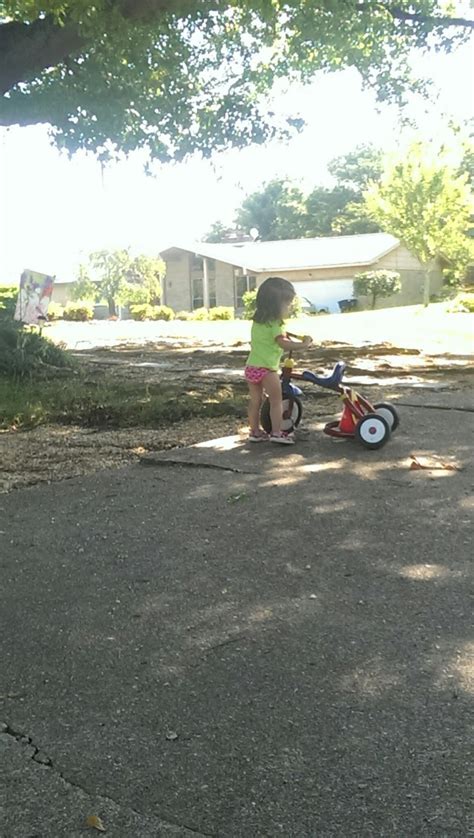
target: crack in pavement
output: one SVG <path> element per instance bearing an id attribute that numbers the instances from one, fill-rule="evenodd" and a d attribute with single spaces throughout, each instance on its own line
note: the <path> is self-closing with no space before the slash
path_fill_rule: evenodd
<path id="1" fill-rule="evenodd" d="M 406 407 L 422 409 L 441 410 L 448 411 L 457 411 L 461 412 L 474 413 L 474 408 L 453 406 L 438 405 L 418 404 L 403 402 L 398 401 L 397 404 L 401 406 Z"/>
<path id="2" fill-rule="evenodd" d="M 154 818 L 161 823 L 159 824 L 163 827 L 186 829 L 188 832 L 201 838 L 216 838 L 216 834 L 196 829 L 183 822 L 164 820 L 158 815 L 145 813 L 138 810 L 133 807 L 126 805 L 109 796 L 96 791 L 92 791 L 79 783 L 68 778 L 59 770 L 54 766 L 53 762 L 49 757 L 42 755 L 41 749 L 36 745 L 30 736 L 21 732 L 14 730 L 7 722 L 0 722 L 0 734 L 6 735 L 17 741 L 20 745 L 27 746 L 32 750 L 31 760 L 50 770 L 64 782 L 67 786 L 77 789 L 88 797 L 96 797 L 109 802 L 120 809 L 128 811 L 139 817 L 146 818 Z"/>
<path id="3" fill-rule="evenodd" d="M 250 470 L 202 461 L 194 460 L 188 460 L 175 458 L 159 459 L 158 458 L 154 459 L 146 457 L 141 457 L 139 463 L 139 464 L 147 467 L 156 466 L 182 466 L 196 468 L 204 468 L 224 471 L 241 474 L 247 474 L 252 475 L 257 472 L 254 470 Z"/>

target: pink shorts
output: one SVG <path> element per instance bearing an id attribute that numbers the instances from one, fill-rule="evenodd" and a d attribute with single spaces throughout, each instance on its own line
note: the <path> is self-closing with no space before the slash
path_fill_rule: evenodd
<path id="1" fill-rule="evenodd" d="M 267 368 L 258 367 L 252 366 L 246 366 L 244 373 L 245 377 L 248 382 L 256 384 L 260 384 L 266 375 L 272 371 Z"/>

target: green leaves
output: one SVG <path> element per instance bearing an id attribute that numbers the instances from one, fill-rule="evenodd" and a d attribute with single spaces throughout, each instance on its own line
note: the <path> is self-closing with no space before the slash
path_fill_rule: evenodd
<path id="1" fill-rule="evenodd" d="M 90 254 L 88 265 L 80 265 L 79 275 L 74 286 L 73 296 L 77 300 L 90 300 L 98 302 L 104 298 L 108 301 L 110 315 L 115 314 L 115 304 L 156 305 L 161 299 L 161 281 L 165 275 L 165 264 L 161 258 L 142 255 L 132 258 L 126 249 L 111 251 L 102 250 Z"/>
<path id="2" fill-rule="evenodd" d="M 371 297 L 372 308 L 375 308 L 376 301 L 378 297 L 385 298 L 389 297 L 400 291 L 401 287 L 400 275 L 396 272 L 382 270 L 359 273 L 355 276 L 353 286 L 355 296 L 367 296 Z"/>
<path id="3" fill-rule="evenodd" d="M 459 163 L 455 162 L 447 149 L 430 146 L 417 142 L 402 157 L 392 160 L 387 167 L 380 183 L 370 188 L 366 195 L 367 208 L 372 218 L 380 224 L 381 228 L 400 238 L 411 252 L 415 254 L 425 266 L 438 257 L 443 257 L 449 261 L 458 277 L 462 276 L 473 257 L 472 244 L 467 235 L 471 211 L 471 198 L 468 183 L 468 174 L 459 174 Z"/>
<path id="4" fill-rule="evenodd" d="M 402 103 L 415 86 L 408 62 L 414 48 L 450 49 L 464 36 L 462 27 L 445 27 L 439 17 L 445 5 L 437 0 L 418 0 L 398 3 L 352 0 L 248 0 L 238 4 L 235 0 L 187 0 L 153 3 L 148 0 L 76 0 L 0 0 L 0 82 L 0 90 L 7 94 L 0 99 L 0 125 L 50 122 L 57 145 L 71 153 L 83 148 L 104 158 L 142 148 L 158 161 L 178 160 L 195 151 L 206 157 L 216 150 L 263 142 L 275 136 L 283 137 L 302 126 L 290 114 L 286 120 L 277 120 L 265 99 L 277 78 L 308 81 L 320 70 L 328 72 L 354 66 L 367 87 L 375 89 L 379 99 Z M 30 25 L 12 27 L 8 19 Z"/>
<path id="5" fill-rule="evenodd" d="M 232 231 L 217 222 L 210 231 L 207 241 L 223 241 L 239 230 L 247 234 L 253 227 L 258 228 L 260 240 L 277 240 L 312 236 L 339 235 L 374 232 L 379 230 L 378 224 L 368 217 L 362 193 L 369 180 L 381 172 L 382 166 L 381 152 L 371 146 L 359 146 L 347 155 L 334 159 L 329 165 L 329 170 L 338 183 L 332 188 L 316 186 L 307 196 L 298 187 L 284 180 L 273 180 L 244 200 L 236 215 L 237 231 Z"/>

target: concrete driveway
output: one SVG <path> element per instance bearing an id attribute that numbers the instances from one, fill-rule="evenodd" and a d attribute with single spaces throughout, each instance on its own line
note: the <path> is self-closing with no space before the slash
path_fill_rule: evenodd
<path id="1" fill-rule="evenodd" d="M 149 458 L 142 465 L 16 492 L 1 499 L 2 631 L 0 768 L 3 811 L 0 833 L 4 838 L 78 838 L 87 833 L 86 818 L 99 816 L 109 835 L 118 838 L 169 836 L 269 837 L 466 836 L 471 798 L 467 733 L 472 699 L 469 586 L 472 495 L 472 400 L 434 393 L 410 397 L 410 406 L 401 406 L 402 426 L 387 446 L 376 453 L 322 436 L 319 426 L 310 427 L 294 449 L 243 445 L 232 439 Z M 428 469 L 411 470 L 412 454 Z"/>

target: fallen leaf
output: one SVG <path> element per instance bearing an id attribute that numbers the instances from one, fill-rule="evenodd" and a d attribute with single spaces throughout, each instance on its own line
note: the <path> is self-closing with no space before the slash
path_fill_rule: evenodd
<path id="1" fill-rule="evenodd" d="M 103 823 L 100 817 L 93 815 L 86 818 L 86 827 L 95 829 L 101 832 L 106 832 L 106 828 Z"/>
<path id="2" fill-rule="evenodd" d="M 427 461 L 422 461 L 413 455 L 411 455 L 411 459 L 410 470 L 438 470 L 459 471 L 460 467 L 456 465 L 449 463 L 444 463 L 440 461 L 435 461 L 431 462 Z"/>
<path id="3" fill-rule="evenodd" d="M 166 739 L 169 741 L 174 741 L 178 739 L 178 734 L 174 731 L 168 731 L 166 735 Z"/>
<path id="4" fill-rule="evenodd" d="M 248 494 L 246 492 L 242 492 L 242 493 L 231 495 L 227 498 L 227 502 L 230 503 L 234 503 L 244 499 L 248 498 Z"/>

